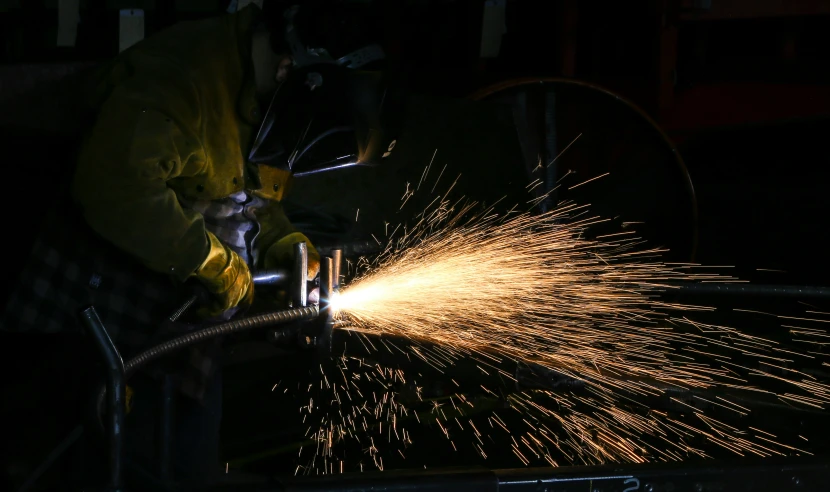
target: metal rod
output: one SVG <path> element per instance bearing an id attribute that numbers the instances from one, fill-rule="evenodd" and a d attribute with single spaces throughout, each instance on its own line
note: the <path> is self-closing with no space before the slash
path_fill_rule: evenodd
<path id="1" fill-rule="evenodd" d="M 408 492 L 416 490 L 466 492 L 613 491 L 637 492 L 648 491 L 714 491 L 753 490 L 761 492 L 787 490 L 827 490 L 830 485 L 830 465 L 826 458 L 798 457 L 749 459 L 742 462 L 710 460 L 697 463 L 614 464 L 595 466 L 566 466 L 554 468 L 532 468 L 489 470 L 481 468 L 389 471 L 288 478 L 272 485 L 250 484 L 230 484 L 215 490 L 303 492 L 350 492 L 366 490 L 393 492 Z"/>
<path id="2" fill-rule="evenodd" d="M 331 255 L 333 262 L 332 278 L 333 282 L 333 286 L 334 290 L 339 289 L 341 280 L 341 273 L 343 253 L 342 249 L 335 249 L 331 251 Z"/>
<path id="3" fill-rule="evenodd" d="M 125 406 L 125 367 L 121 356 L 112 340 L 108 334 L 94 307 L 90 306 L 81 311 L 81 320 L 92 336 L 98 349 L 105 361 L 107 368 L 106 386 L 107 390 L 107 423 L 105 427 L 107 432 L 109 475 L 109 487 L 114 490 L 120 489 L 122 485 L 123 439 L 123 429 Z"/>
<path id="4" fill-rule="evenodd" d="M 320 281 L 320 300 L 321 316 L 327 316 L 327 314 L 323 314 L 328 311 L 328 304 L 330 297 L 334 290 L 334 261 L 332 257 L 326 256 L 321 258 Z"/>
<path id="5" fill-rule="evenodd" d="M 332 257 L 325 256 L 321 259 L 320 282 L 320 305 L 319 328 L 320 332 L 316 338 L 316 346 L 319 354 L 325 356 L 330 356 L 332 343 L 333 321 L 333 314 L 330 305 L 330 298 L 334 291 L 334 261 Z"/>
<path id="6" fill-rule="evenodd" d="M 292 174 L 293 177 L 300 177 L 341 169 L 358 166 L 365 167 L 372 167 L 372 165 L 364 162 L 357 161 L 355 156 L 347 156 L 350 160 L 344 163 L 339 163 L 335 164 L 327 163 L 323 165 L 319 168 L 310 170 L 297 172 Z M 332 162 L 337 162 L 340 160 L 336 160 Z"/>
<path id="7" fill-rule="evenodd" d="M 300 477 L 283 480 L 278 486 L 274 486 L 270 489 L 288 492 L 331 492 L 378 491 L 397 492 L 421 490 L 435 492 L 443 491 L 466 492 L 499 492 L 499 477 L 493 472 L 483 468 L 477 469 L 465 469 L 402 471 L 345 474 L 336 476 Z M 540 488 L 533 488 L 533 492 L 545 490 Z"/>
<path id="8" fill-rule="evenodd" d="M 740 283 L 667 283 L 679 289 L 668 288 L 666 293 L 677 292 L 685 294 L 699 294 L 703 295 L 712 294 L 774 297 L 807 298 L 830 298 L 830 287 L 812 286 L 784 285 Z"/>
<path id="9" fill-rule="evenodd" d="M 170 473 L 172 458 L 173 431 L 175 418 L 175 382 L 173 376 L 168 373 L 163 376 L 161 385 L 162 403 L 160 411 L 160 423 L 157 436 L 158 454 L 158 471 L 160 480 L 166 482 L 170 480 Z"/>
<path id="10" fill-rule="evenodd" d="M 339 243 L 335 245 L 329 244 L 316 244 L 315 246 L 318 252 L 322 255 L 333 255 L 334 250 L 341 250 L 344 257 L 354 257 L 377 254 L 383 252 L 383 246 L 378 244 L 375 240 L 368 240 L 356 241 L 348 243 Z"/>
<path id="11" fill-rule="evenodd" d="M 24 492 L 31 488 L 37 481 L 55 462 L 72 444 L 74 444 L 83 433 L 83 425 L 78 425 L 54 448 L 46 458 L 15 492 Z"/>
<path id="12" fill-rule="evenodd" d="M 303 307 L 307 306 L 308 300 L 307 292 L 308 258 L 308 250 L 305 242 L 299 242 L 294 244 L 294 265 L 292 279 L 294 283 L 293 288 L 293 307 Z"/>

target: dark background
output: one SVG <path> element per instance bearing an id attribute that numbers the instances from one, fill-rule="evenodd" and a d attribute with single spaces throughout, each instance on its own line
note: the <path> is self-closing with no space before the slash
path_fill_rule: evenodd
<path id="1" fill-rule="evenodd" d="M 435 122 L 430 130 L 418 129 L 419 150 L 408 152 L 415 180 L 435 149 L 462 173 L 479 154 L 499 154 L 499 161 L 477 175 L 512 174 L 516 165 L 503 156 L 515 151 L 513 142 L 493 143 L 492 131 L 505 134 L 503 118 L 466 115 L 458 100 L 492 84 L 521 77 L 563 77 L 597 84 L 631 101 L 656 122 L 680 151 L 695 189 L 698 208 L 697 262 L 735 264 L 750 272 L 757 268 L 785 270 L 792 276 L 780 281 L 822 283 L 826 268 L 821 258 L 830 244 L 823 224 L 829 208 L 824 188 L 830 163 L 823 143 L 829 106 L 830 3 L 821 1 L 678 1 L 602 2 L 594 1 L 506 2 L 506 28 L 498 58 L 479 58 L 484 1 L 374 1 L 384 21 L 373 35 L 384 46 L 394 67 L 403 73 L 412 91 L 442 101 L 433 104 L 429 115 L 412 119 Z M 226 10 L 228 1 L 82 1 L 75 48 L 56 47 L 57 1 L 7 0 L 0 2 L 0 124 L 5 130 L 7 155 L 26 156 L 6 166 L 9 177 L 23 181 L 50 168 L 41 148 L 47 134 L 78 126 L 70 105 L 72 90 L 64 75 L 113 57 L 118 51 L 118 8 L 145 8 L 146 36 L 178 21 L 218 14 Z M 583 133 L 582 146 L 596 133 L 612 135 L 633 124 L 644 125 L 636 113 L 610 118 L 614 105 L 586 93 L 559 98 L 577 108 L 595 105 L 589 119 L 575 117 L 576 110 L 559 115 L 560 149 L 576 134 Z M 591 168 L 612 158 L 595 154 L 582 159 L 565 155 L 559 171 L 583 169 L 582 178 L 592 177 Z M 671 163 L 660 164 L 663 168 L 641 173 L 639 183 L 671 190 L 674 185 L 664 174 Z M 691 242 L 661 236 L 660 231 L 645 232 L 651 241 L 689 255 Z M 488 182 L 463 190 L 472 198 L 485 201 L 504 191 Z M 664 195 L 644 205 L 653 209 L 682 206 Z M 407 176 L 397 173 L 383 186 L 403 192 Z M 620 135 L 615 144 L 605 137 L 602 145 L 624 147 L 630 136 Z M 371 217 L 365 203 L 362 208 L 367 221 L 390 221 L 389 217 Z M 475 133 L 471 120 L 490 128 Z M 584 197 L 601 205 L 603 196 Z M 679 192 L 676 201 L 691 199 Z M 625 208 L 615 202 L 609 210 Z M 491 165 L 476 162 L 478 170 Z M 439 98 L 456 98 L 452 104 Z"/>
<path id="2" fill-rule="evenodd" d="M 554 77 L 591 83 L 610 91 L 612 95 L 558 81 L 560 150 L 578 134 L 583 135 L 559 163 L 560 174 L 575 171 L 574 184 L 613 166 L 612 178 L 560 198 L 592 203 L 604 216 L 622 215 L 621 220 L 644 220 L 643 236 L 652 244 L 669 246 L 679 259 L 736 267 L 729 272 L 759 282 L 827 285 L 830 154 L 827 143 L 830 119 L 830 1 L 710 0 L 648 0 L 633 2 L 558 0 L 542 2 L 515 0 L 506 1 L 506 29 L 497 58 L 479 57 L 484 1 L 391 0 L 375 2 L 385 20 L 376 35 L 414 94 L 408 125 L 394 161 L 383 170 L 343 172 L 297 182 L 293 201 L 316 204 L 349 218 L 362 209 L 357 234 L 375 232 L 385 222 L 406 220 L 405 213 L 394 212 L 407 182 L 416 181 L 436 149 L 437 162 L 463 175 L 459 193 L 488 203 L 504 195 L 520 201 L 525 177 L 510 115 L 494 101 L 475 103 L 467 97 L 496 83 L 523 77 Z M 115 56 L 118 50 L 118 8 L 145 8 L 147 35 L 183 20 L 219 14 L 226 9 L 228 1 L 82 0 L 76 48 L 56 48 L 57 1 L 0 0 L 0 141 L 7 194 L 22 192 L 48 197 L 65 185 L 77 123 L 73 116 L 71 74 Z M 77 388 L 69 384 L 36 393 L 30 389 L 44 380 L 54 381 L 66 370 L 59 356 L 70 346 L 63 340 L 23 347 L 0 338 L 5 386 L 2 402 L 12 417 L 4 418 L 0 442 L 27 443 L 13 452 L 31 466 L 51 444 L 32 437 L 31 428 L 15 423 L 21 412 L 35 418 L 45 434 L 56 437 L 67 423 L 53 416 L 56 408 L 68 408 Z M 249 399 L 277 378 L 269 374 L 267 361 L 248 364 L 262 379 L 259 383 L 240 372 L 234 398 Z M 6 237 L 23 246 L 38 210 L 36 204 L 28 216 L 15 207 Z M 245 408 L 229 405 L 230 424 L 244 420 Z M 694 200 L 682 183 L 687 171 L 694 188 Z M 239 438 L 232 449 L 237 453 L 252 442 Z M 612 179 L 626 175 L 625 188 Z M 615 94 L 634 104 L 622 104 Z M 688 212 L 696 204 L 696 219 Z"/>

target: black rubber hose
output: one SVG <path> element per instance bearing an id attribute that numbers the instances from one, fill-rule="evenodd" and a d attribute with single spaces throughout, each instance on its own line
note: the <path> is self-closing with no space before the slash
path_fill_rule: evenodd
<path id="1" fill-rule="evenodd" d="M 141 367 L 152 361 L 170 353 L 216 337 L 242 332 L 248 330 L 260 328 L 302 320 L 310 320 L 319 316 L 319 306 L 312 306 L 296 308 L 268 313 L 226 322 L 198 330 L 178 337 L 150 348 L 140 353 L 125 364 L 126 380 Z M 98 391 L 96 407 L 101 425 L 101 408 L 106 392 L 105 386 Z"/>

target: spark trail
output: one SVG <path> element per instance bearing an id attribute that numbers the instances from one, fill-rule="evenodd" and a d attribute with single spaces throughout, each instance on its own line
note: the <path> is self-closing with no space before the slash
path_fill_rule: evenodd
<path id="1" fill-rule="evenodd" d="M 545 214 L 477 212 L 476 203 L 447 202 L 445 194 L 422 213 L 412 227 L 392 229 L 385 251 L 372 261 L 361 260 L 356 277 L 331 301 L 342 327 L 365 347 L 417 360 L 450 377 L 454 363 L 473 359 L 483 373 L 515 379 L 498 366 L 505 360 L 540 367 L 584 384 L 584 391 L 523 390 L 500 396 L 482 384 L 485 395 L 474 402 L 460 391 L 424 414 L 401 397 L 401 384 L 416 379 L 400 370 L 374 365 L 344 354 L 324 376 L 319 389 L 330 410 L 310 403 L 300 411 L 309 418 L 307 434 L 315 443 L 311 459 L 302 472 L 333 473 L 344 468 L 336 445 L 346 439 L 358 440 L 376 468 L 383 469 L 383 454 L 401 454 L 413 444 L 411 427 L 431 420 L 457 452 L 459 432 L 469 436 L 465 446 L 486 460 L 487 433 L 503 432 L 511 438 L 513 454 L 525 465 L 537 460 L 551 465 L 617 462 L 669 461 L 708 456 L 701 448 L 702 440 L 735 454 L 763 456 L 806 453 L 762 433 L 735 428 L 708 415 L 706 407 L 747 415 L 740 395 L 756 395 L 794 405 L 824 408 L 830 400 L 830 386 L 809 375 L 788 368 L 787 362 L 806 355 L 772 340 L 695 320 L 695 315 L 713 308 L 664 302 L 660 295 L 683 282 L 738 280 L 702 272 L 697 265 L 660 263 L 660 249 L 638 249 L 641 243 L 627 231 L 588 240 L 585 232 L 603 219 L 589 216 L 587 207 L 566 203 Z M 518 414 L 523 425 L 510 427 L 497 411 L 482 422 L 467 417 L 501 397 Z M 808 342 L 825 342 L 826 331 L 806 327 L 795 331 Z M 680 412 L 653 409 L 641 402 L 656 398 L 671 402 Z M 727 389 L 732 397 L 712 396 L 712 389 Z M 766 366 L 747 364 L 746 358 L 768 362 Z"/>
<path id="2" fill-rule="evenodd" d="M 532 457 L 556 465 L 550 451 L 555 449 L 570 463 L 635 462 L 677 460 L 707 454 L 690 442 L 704 440 L 736 454 L 766 456 L 803 451 L 760 435 L 753 436 L 708 416 L 702 409 L 674 398 L 678 405 L 685 405 L 692 421 L 645 407 L 635 410 L 625 407 L 641 398 L 670 397 L 678 391 L 723 408 L 744 415 L 748 410 L 734 401 L 705 394 L 705 389 L 728 388 L 734 391 L 766 394 L 797 404 L 824 407 L 830 399 L 830 387 L 792 369 L 784 374 L 742 365 L 739 357 L 766 357 L 772 362 L 792 359 L 794 355 L 776 342 L 733 329 L 693 321 L 691 314 L 711 308 L 662 302 L 659 294 L 676 287 L 676 281 L 736 281 L 731 278 L 696 272 L 696 264 L 661 264 L 658 249 L 637 250 L 638 240 L 624 233 L 593 240 L 585 238 L 586 229 L 603 220 L 586 216 L 588 209 L 569 203 L 543 215 L 474 213 L 475 204 L 441 202 L 422 214 L 414 228 L 391 240 L 385 252 L 372 263 L 363 262 L 361 274 L 340 292 L 332 304 L 348 330 L 360 336 L 377 335 L 436 368 L 447 368 L 463 357 L 481 361 L 481 370 L 495 372 L 498 361 L 509 360 L 541 366 L 586 384 L 585 394 L 539 390 L 514 393 L 507 398 L 511 408 L 524 416 L 525 429 L 503 429 L 513 437 L 515 455 L 527 465 Z M 328 416 L 315 435 L 331 459 L 334 435 L 345 438 L 360 430 L 355 417 L 369 408 L 365 405 L 343 420 Z M 403 420 L 406 407 L 395 401 L 391 384 L 381 384 L 382 403 L 375 394 L 372 415 L 378 418 L 375 426 L 397 414 Z M 341 359 L 342 389 L 353 394 L 355 372 Z M 405 377 L 402 373 L 378 367 L 374 383 Z M 441 430 L 452 442 L 448 428 L 452 418 L 437 418 Z M 767 381 L 790 387 L 778 393 L 763 389 Z M 369 448 L 378 469 L 378 449 L 374 440 Z M 486 458 L 483 440 L 472 448 Z M 397 441 L 407 447 L 412 443 L 408 433 Z"/>
<path id="3" fill-rule="evenodd" d="M 471 207 L 463 208 L 438 228 L 429 227 L 454 212 L 447 204 L 423 218 L 424 232 L 409 235 L 363 276 L 346 287 L 333 305 L 362 333 L 393 336 L 445 345 L 458 350 L 499 355 L 558 369 L 580 378 L 608 380 L 608 375 L 627 376 L 647 375 L 669 384 L 700 384 L 706 378 L 670 364 L 669 342 L 679 340 L 677 333 L 656 324 L 667 309 L 690 310 L 694 307 L 665 305 L 654 299 L 654 294 L 667 288 L 667 280 L 716 278 L 705 274 L 698 275 L 648 260 L 659 254 L 657 250 L 631 251 L 632 239 L 592 241 L 581 238 L 582 231 L 600 219 L 569 220 L 584 209 L 571 205 L 541 215 L 519 214 L 504 219 L 491 215 L 467 217 Z"/>

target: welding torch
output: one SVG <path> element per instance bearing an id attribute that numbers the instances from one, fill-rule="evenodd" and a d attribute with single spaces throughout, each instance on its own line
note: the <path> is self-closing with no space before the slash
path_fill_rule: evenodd
<path id="1" fill-rule="evenodd" d="M 126 369 L 128 374 L 151 360 L 156 359 L 169 352 L 215 337 L 248 330 L 287 324 L 294 321 L 304 321 L 298 326 L 283 326 L 269 333 L 269 338 L 273 343 L 296 339 L 303 348 L 317 347 L 321 353 L 331 352 L 331 334 L 333 326 L 333 314 L 330 308 L 330 298 L 338 288 L 342 261 L 342 251 L 333 249 L 330 256 L 325 256 L 321 259 L 320 284 L 320 293 L 317 305 L 309 304 L 309 279 L 307 278 L 308 250 L 305 241 L 294 245 L 294 263 L 290 273 L 283 270 L 268 270 L 259 272 L 253 276 L 255 285 L 266 286 L 288 286 L 290 293 L 291 309 L 257 315 L 212 325 L 202 329 L 192 331 L 144 351 L 126 364 Z M 175 322 L 199 299 L 199 295 L 193 295 L 169 317 L 170 322 Z"/>

